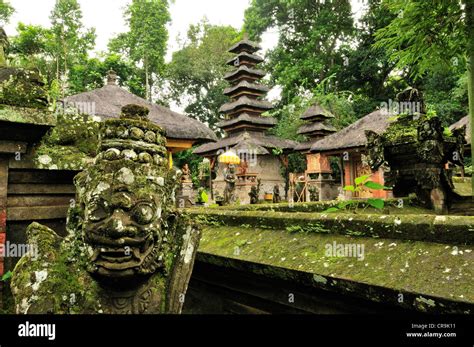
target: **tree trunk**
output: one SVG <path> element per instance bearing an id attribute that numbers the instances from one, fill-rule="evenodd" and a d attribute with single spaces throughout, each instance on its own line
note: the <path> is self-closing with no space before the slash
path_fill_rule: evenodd
<path id="1" fill-rule="evenodd" d="M 468 64 L 467 63 L 468 81 L 468 88 L 469 110 L 469 119 L 471 127 L 471 149 L 472 147 L 472 141 L 474 138 L 474 0 L 464 0 L 465 4 L 466 18 L 466 30 L 467 46 L 466 48 Z M 474 198 L 474 179 L 472 179 L 472 194 Z"/>
<path id="2" fill-rule="evenodd" d="M 148 63 L 146 55 L 145 55 L 144 59 L 145 75 L 146 95 L 146 99 L 151 102 L 152 102 L 151 97 L 151 93 L 149 81 L 149 74 Z"/>

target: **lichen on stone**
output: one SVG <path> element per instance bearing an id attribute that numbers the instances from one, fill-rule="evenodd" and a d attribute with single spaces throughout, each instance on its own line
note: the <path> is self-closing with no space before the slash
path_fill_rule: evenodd
<path id="1" fill-rule="evenodd" d="M 75 112 L 57 113 L 57 124 L 42 140 L 36 151 L 34 160 L 36 165 L 39 169 L 62 170 L 74 170 L 79 171 L 91 164 L 97 152 L 99 141 L 99 135 L 100 123 L 91 116 Z"/>

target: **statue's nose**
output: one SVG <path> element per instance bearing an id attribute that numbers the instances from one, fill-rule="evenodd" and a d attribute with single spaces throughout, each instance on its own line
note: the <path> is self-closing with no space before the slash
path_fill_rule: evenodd
<path id="1" fill-rule="evenodd" d="M 128 226 L 129 222 L 129 218 L 123 211 L 119 210 L 115 210 L 113 214 L 110 218 L 107 223 L 106 229 L 109 236 L 115 238 L 119 238 L 125 236 L 130 231 Z"/>

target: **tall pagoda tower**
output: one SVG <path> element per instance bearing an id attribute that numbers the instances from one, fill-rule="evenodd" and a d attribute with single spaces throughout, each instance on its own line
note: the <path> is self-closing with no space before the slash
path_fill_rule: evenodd
<path id="1" fill-rule="evenodd" d="M 267 131 L 276 125 L 276 119 L 261 114 L 272 109 L 272 104 L 264 98 L 270 89 L 259 81 L 267 74 L 256 66 L 265 61 L 257 53 L 261 48 L 256 43 L 245 38 L 229 49 L 235 56 L 226 63 L 235 68 L 223 78 L 231 84 L 223 93 L 231 99 L 219 109 L 225 117 L 217 126 L 226 132 L 226 137 L 215 143 L 206 144 L 196 149 L 193 153 L 209 158 L 213 164 L 217 164 L 217 156 L 229 150 L 233 150 L 241 159 L 241 167 L 237 169 L 237 194 L 241 203 L 250 203 L 250 198 L 248 194 L 252 186 L 257 185 L 257 179 L 261 180 L 260 200 L 264 198 L 264 194 L 272 194 L 276 185 L 283 196 L 285 189 L 285 179 L 281 173 L 281 166 L 286 164 L 285 155 L 296 146 L 296 142 L 268 135 Z M 223 164 L 217 168 L 217 178 L 213 181 L 214 195 L 222 195 L 225 185 Z"/>

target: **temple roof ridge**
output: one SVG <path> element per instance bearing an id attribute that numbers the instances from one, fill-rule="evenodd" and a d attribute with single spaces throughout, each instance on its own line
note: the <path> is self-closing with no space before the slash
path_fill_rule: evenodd
<path id="1" fill-rule="evenodd" d="M 239 83 L 233 86 L 229 87 L 224 90 L 224 95 L 230 95 L 234 92 L 240 89 L 247 89 L 252 90 L 258 92 L 267 93 L 270 89 L 270 88 L 263 84 L 251 83 L 247 81 L 240 81 Z"/>
<path id="2" fill-rule="evenodd" d="M 253 53 L 262 49 L 260 45 L 257 43 L 248 39 L 248 38 L 244 37 L 244 39 L 243 39 L 232 46 L 228 51 L 228 52 L 233 53 L 239 53 L 243 51 L 247 51 Z"/>
<path id="3" fill-rule="evenodd" d="M 260 78 L 261 78 L 265 77 L 266 73 L 265 71 L 258 69 L 256 69 L 250 68 L 244 65 L 240 65 L 239 68 L 232 71 L 226 74 L 224 77 L 225 80 L 231 79 L 235 76 L 241 73 L 245 73 L 250 75 L 254 75 Z"/>
<path id="4" fill-rule="evenodd" d="M 309 108 L 301 115 L 300 119 L 304 120 L 308 120 L 315 117 L 321 117 L 329 119 L 330 118 L 334 118 L 334 115 L 329 111 L 317 103 L 316 103 Z"/>
<path id="5" fill-rule="evenodd" d="M 274 107 L 273 106 L 269 101 L 264 100 L 252 99 L 246 96 L 241 97 L 235 101 L 227 103 L 221 106 L 221 107 L 218 112 L 225 113 L 229 113 L 242 106 L 247 106 L 261 110 L 270 110 Z"/>

